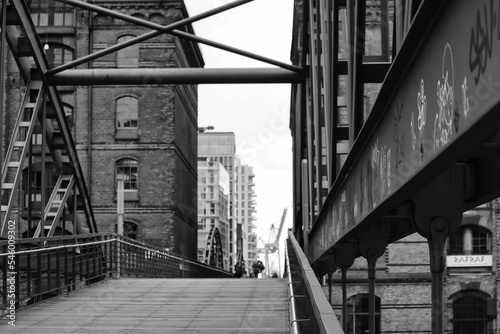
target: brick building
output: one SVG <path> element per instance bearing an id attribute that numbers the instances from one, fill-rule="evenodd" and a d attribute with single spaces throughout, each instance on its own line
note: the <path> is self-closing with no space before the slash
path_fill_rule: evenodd
<path id="1" fill-rule="evenodd" d="M 500 287 L 498 283 L 498 270 L 500 262 L 500 251 L 497 237 L 500 230 L 499 209 L 499 201 L 496 200 L 464 213 L 461 228 L 448 239 L 446 249 L 446 274 L 444 280 L 444 296 L 445 304 L 443 317 L 445 333 L 495 333 L 498 328 L 497 319 L 497 297 Z M 430 319 L 431 307 L 431 274 L 429 270 L 429 253 L 427 241 L 420 234 L 415 233 L 388 246 L 384 255 L 378 259 L 376 270 L 376 295 L 377 333 L 431 333 Z M 368 271 L 367 261 L 360 256 L 347 272 L 348 328 L 356 328 L 355 333 L 363 333 L 368 327 Z M 342 320 L 342 283 L 340 271 L 333 275 L 331 304 L 337 316 Z M 329 288 L 325 281 L 325 295 L 330 296 Z"/>
<path id="2" fill-rule="evenodd" d="M 197 253 L 197 212 L 196 208 L 197 168 L 197 85 L 160 85 L 152 81 L 139 86 L 126 85 L 58 87 L 72 131 L 89 192 L 99 232 L 116 231 L 116 180 L 118 174 L 125 175 L 124 190 L 124 234 L 128 236 L 194 259 Z M 48 0 L 34 0 L 31 4 L 32 17 L 52 68 L 126 41 L 150 31 L 146 28 L 114 18 Z M 160 68 L 203 67 L 204 63 L 197 44 L 181 40 L 171 35 L 162 34 L 96 59 L 76 68 Z M 186 18 L 188 14 L 183 1 L 93 1 L 93 5 L 164 25 Z M 6 128 L 15 119 L 20 97 L 18 73 L 10 73 Z M 193 34 L 192 26 L 188 25 L 180 29 Z M 11 56 L 9 68 L 16 68 Z"/>

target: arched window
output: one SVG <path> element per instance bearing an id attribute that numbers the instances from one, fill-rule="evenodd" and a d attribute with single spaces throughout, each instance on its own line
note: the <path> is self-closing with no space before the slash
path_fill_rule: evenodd
<path id="1" fill-rule="evenodd" d="M 449 237 L 448 251 L 448 255 L 484 255 L 491 254 L 492 249 L 491 232 L 481 226 L 475 225 L 466 225 L 460 227 L 454 234 Z"/>
<path id="2" fill-rule="evenodd" d="M 489 333 L 488 328 L 489 324 L 487 303 L 488 295 L 480 291 L 470 290 L 462 291 L 456 294 L 452 304 L 453 318 L 452 316 L 453 334 L 484 334 Z"/>
<path id="3" fill-rule="evenodd" d="M 117 67 L 138 67 L 139 55 L 139 44 L 134 44 L 118 51 L 117 54 Z M 117 41 L 118 44 L 125 42 L 135 37 L 136 36 L 130 35 L 125 35 L 118 38 Z"/>
<path id="4" fill-rule="evenodd" d="M 137 240 L 138 229 L 138 225 L 136 223 L 129 221 L 124 221 L 123 224 L 123 236 L 136 240 Z M 119 232 L 118 231 L 118 228 L 116 223 L 115 225 L 115 233 Z"/>
<path id="5" fill-rule="evenodd" d="M 133 159 L 121 159 L 116 162 L 116 174 L 118 178 L 118 174 L 119 175 L 123 176 L 124 182 L 123 186 L 124 190 L 124 201 L 134 201 L 138 200 L 138 162 Z"/>
<path id="6" fill-rule="evenodd" d="M 116 125 L 117 129 L 128 129 L 137 128 L 138 110 L 138 102 L 137 98 L 130 96 L 126 96 L 119 98 L 116 102 Z"/>
<path id="7" fill-rule="evenodd" d="M 368 332 L 369 328 L 369 295 L 362 293 L 363 294 L 358 294 L 348 298 L 347 303 L 347 334 L 364 334 Z M 380 333 L 380 307 L 381 303 L 379 297 L 375 296 L 375 317 L 376 321 L 375 328 L 375 333 Z"/>
<path id="8" fill-rule="evenodd" d="M 138 139 L 138 99 L 134 97 L 130 96 L 124 96 L 116 100 L 116 134 L 115 138 L 124 140 L 129 139 Z"/>

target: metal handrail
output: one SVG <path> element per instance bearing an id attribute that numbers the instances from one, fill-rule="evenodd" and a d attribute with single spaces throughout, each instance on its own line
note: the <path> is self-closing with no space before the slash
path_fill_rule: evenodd
<path id="1" fill-rule="evenodd" d="M 18 308 L 53 296 L 62 294 L 105 279 L 111 277 L 127 276 L 132 277 L 187 278 L 234 278 L 231 272 L 186 258 L 114 233 L 98 233 L 82 235 L 10 240 L 0 240 L 0 317 L 4 308 L 12 303 Z"/>
<path id="2" fill-rule="evenodd" d="M 320 285 L 316 276 L 310 265 L 308 260 L 292 232 L 290 230 L 287 241 L 287 249 L 289 265 L 295 269 L 294 274 L 295 279 L 298 280 L 298 285 L 294 287 L 295 291 L 299 291 L 305 295 L 299 300 L 296 308 L 297 316 L 311 319 L 296 319 L 295 322 L 304 322 L 303 327 L 301 324 L 300 329 L 304 331 L 321 334 L 342 334 L 344 333 L 332 308 L 326 297 L 325 293 Z"/>
<path id="3" fill-rule="evenodd" d="M 293 289 L 293 284 L 291 271 L 287 245 L 285 245 L 285 261 L 286 265 L 288 293 L 290 320 L 291 334 L 299 334 L 300 330 L 297 319 L 297 315 L 295 301 L 294 297 L 295 297 Z"/>

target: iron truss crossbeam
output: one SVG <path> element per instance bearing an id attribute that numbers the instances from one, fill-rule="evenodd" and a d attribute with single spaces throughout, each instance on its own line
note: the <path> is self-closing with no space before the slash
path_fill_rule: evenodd
<path id="1" fill-rule="evenodd" d="M 176 29 L 186 25 L 247 3 L 254 0 L 241 0 L 230 3 L 198 15 L 175 22 L 166 26 L 101 7 L 88 3 L 76 0 L 57 0 L 60 2 L 115 18 L 141 26 L 155 30 L 136 37 L 100 51 L 75 60 L 62 65 L 56 68 L 48 70 L 48 76 L 87 62 L 117 51 L 126 47 L 160 35 L 166 33 L 182 38 L 214 47 L 243 56 L 295 72 L 301 73 L 302 69 L 298 67 L 242 50 L 219 43 L 187 33 Z"/>
<path id="2" fill-rule="evenodd" d="M 47 94 L 52 105 L 65 147 L 70 164 L 76 176 L 76 183 L 81 197 L 85 215 L 87 219 L 89 230 L 92 233 L 97 232 L 97 227 L 91 205 L 90 200 L 84 180 L 84 176 L 70 129 L 67 121 L 62 102 L 55 86 L 48 86 L 45 74 L 49 67 L 47 59 L 45 55 L 36 30 L 34 25 L 31 19 L 29 11 L 25 2 L 21 0 L 12 0 L 9 5 L 15 12 L 15 16 L 19 24 L 24 32 L 24 36 L 27 38 L 31 54 L 36 65 L 36 67 L 29 72 L 25 65 L 28 61 L 24 60 L 17 63 L 21 65 L 20 69 L 23 74 L 23 78 L 31 73 L 36 73 L 45 85 L 47 85 Z M 14 45 L 18 42 L 14 43 L 18 36 L 14 29 L 8 29 L 7 34 L 13 32 L 15 36 L 6 37 L 10 45 Z M 60 168 L 63 169 L 63 161 L 56 161 Z M 16 49 L 11 49 L 12 53 L 16 55 Z"/>
<path id="3" fill-rule="evenodd" d="M 389 210 L 411 200 L 421 188 L 458 164 L 470 163 L 476 154 L 484 160 L 485 154 L 480 150 L 486 150 L 490 141 L 495 148 L 498 140 L 491 141 L 499 131 L 500 117 L 500 95 L 498 91 L 500 84 L 500 39 L 488 34 L 498 26 L 482 13 L 491 13 L 492 17 L 500 13 L 500 5 L 496 2 L 486 1 L 430 1 L 423 1 L 406 33 L 394 60 L 387 74 L 370 114 L 355 137 L 348 156 L 325 200 L 309 234 L 309 247 L 312 262 L 316 261 L 329 250 L 348 241 L 373 222 L 381 221 Z M 480 198 L 485 202 L 499 196 L 498 182 L 494 187 L 489 185 L 474 186 L 474 191 L 466 194 L 462 208 L 466 210 Z M 358 63 L 357 70 L 363 71 L 363 65 Z M 479 164 L 475 164 L 473 168 L 484 168 Z"/>
<path id="4" fill-rule="evenodd" d="M 137 68 L 135 69 L 89 69 L 67 70 L 47 77 L 47 82 L 51 85 L 80 85 L 84 86 L 101 85 L 140 85 L 173 84 L 213 84 L 246 83 L 251 84 L 260 83 L 264 84 L 269 83 L 300 83 L 304 78 L 298 73 L 284 69 L 274 68 L 247 68 L 241 69 L 233 68 L 181 68 L 151 69 Z"/>

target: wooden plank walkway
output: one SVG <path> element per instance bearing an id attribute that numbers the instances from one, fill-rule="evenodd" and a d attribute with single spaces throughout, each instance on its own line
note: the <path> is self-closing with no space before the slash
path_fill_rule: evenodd
<path id="1" fill-rule="evenodd" d="M 111 279 L 68 295 L 57 297 L 27 308 L 17 311 L 15 327 L 7 325 L 8 318 L 0 318 L 0 333 L 40 333 L 44 334 L 61 333 L 178 333 L 186 334 L 203 333 L 290 333 L 286 281 L 282 279 L 143 279 L 121 278 Z"/>

